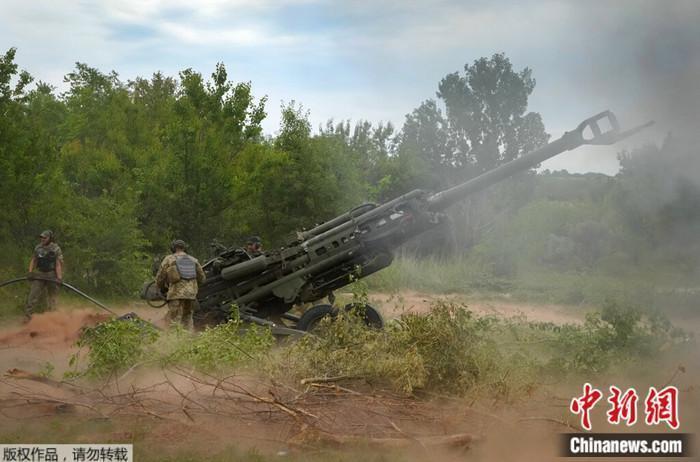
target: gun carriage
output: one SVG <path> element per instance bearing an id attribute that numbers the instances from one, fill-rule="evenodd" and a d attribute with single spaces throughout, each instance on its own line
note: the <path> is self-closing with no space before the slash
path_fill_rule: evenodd
<path id="1" fill-rule="evenodd" d="M 231 304 L 237 305 L 242 320 L 270 326 L 276 334 L 295 333 L 308 330 L 323 317 L 335 313 L 333 292 L 351 283 L 354 279 L 368 276 L 390 265 L 396 248 L 411 238 L 439 225 L 446 220 L 445 209 L 470 195 L 519 172 L 527 170 L 556 155 L 583 145 L 609 145 L 624 139 L 651 124 L 647 124 L 622 132 L 613 113 L 606 111 L 585 120 L 558 139 L 452 188 L 435 193 L 417 189 L 383 204 L 365 203 L 324 223 L 297 233 L 296 238 L 283 247 L 256 255 L 250 255 L 240 248 L 225 249 L 203 265 L 208 280 L 200 286 L 195 323 L 219 323 L 229 319 Z M 367 306 L 363 315 L 368 324 L 381 328 L 383 321 L 378 312 Z M 317 303 L 327 297 L 331 303 L 316 304 L 299 316 L 288 313 L 297 304 Z M 160 297 L 152 284 L 144 288 L 144 297 L 152 301 Z"/>

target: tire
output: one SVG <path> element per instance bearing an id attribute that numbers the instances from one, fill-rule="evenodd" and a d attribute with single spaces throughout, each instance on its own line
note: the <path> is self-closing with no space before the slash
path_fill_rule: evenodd
<path id="1" fill-rule="evenodd" d="M 195 301 L 193 316 L 193 320 L 195 331 L 200 331 L 204 330 L 208 327 L 213 327 L 227 322 L 229 318 L 221 311 L 215 309 L 211 309 L 204 311 L 202 310 L 198 300 Z"/>
<path id="2" fill-rule="evenodd" d="M 337 309 L 328 304 L 324 304 L 320 305 L 316 305 L 310 308 L 303 313 L 296 325 L 296 329 L 308 332 L 314 329 L 323 318 L 327 316 L 334 317 L 337 315 Z"/>
<path id="3" fill-rule="evenodd" d="M 376 329 L 381 329 L 384 327 L 384 323 L 383 319 L 381 315 L 375 308 L 368 304 L 359 304 L 351 303 L 344 307 L 345 311 L 358 310 L 363 320 L 368 327 Z"/>

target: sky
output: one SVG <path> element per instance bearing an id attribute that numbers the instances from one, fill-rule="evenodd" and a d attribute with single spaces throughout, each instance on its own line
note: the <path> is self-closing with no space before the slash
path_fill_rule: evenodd
<path id="1" fill-rule="evenodd" d="M 616 152 L 646 143 L 660 143 L 667 132 L 700 130 L 700 2 L 693 0 L 582 0 L 578 1 L 392 0 L 353 1 L 303 0 L 78 0 L 4 0 L 0 24 L 0 52 L 17 47 L 16 62 L 36 78 L 64 90 L 63 77 L 80 61 L 105 72 L 116 71 L 122 80 L 151 76 L 156 70 L 172 76 L 189 67 L 209 77 L 218 62 L 224 62 L 232 82 L 251 81 L 255 97 L 268 96 L 265 132 L 273 135 L 278 128 L 281 104 L 295 101 L 309 111 L 314 128 L 330 120 L 391 122 L 400 129 L 406 115 L 427 99 L 434 98 L 438 83 L 447 73 L 458 72 L 478 58 L 504 52 L 517 70 L 529 66 L 537 83 L 527 109 L 541 113 L 548 133 L 557 138 L 584 119 L 608 108 L 616 113 L 624 128 L 656 119 L 655 127 L 612 148 L 586 147 L 559 156 L 543 164 L 544 169 L 614 174 L 618 168 Z"/>

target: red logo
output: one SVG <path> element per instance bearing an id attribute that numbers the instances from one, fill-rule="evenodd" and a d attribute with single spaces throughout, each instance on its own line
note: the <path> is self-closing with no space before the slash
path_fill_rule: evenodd
<path id="1" fill-rule="evenodd" d="M 678 412 L 678 389 L 673 386 L 667 386 L 658 392 L 654 387 L 650 387 L 649 392 L 645 401 L 646 423 L 649 425 L 657 425 L 664 421 L 673 429 L 678 429 L 679 425 Z"/>
<path id="2" fill-rule="evenodd" d="M 668 386 L 660 390 L 650 386 L 645 402 L 645 423 L 650 426 L 665 423 L 674 430 L 679 428 L 678 399 L 678 389 L 673 386 Z M 611 405 L 606 414 L 609 424 L 618 425 L 623 422 L 628 426 L 634 425 L 637 421 L 637 407 L 639 396 L 634 388 L 627 389 L 624 393 L 617 387 L 613 385 L 609 387 L 610 394 L 607 400 Z M 592 430 L 590 412 L 603 396 L 602 392 L 594 387 L 589 383 L 585 383 L 582 396 L 573 398 L 570 404 L 570 409 L 572 413 L 580 415 L 582 427 L 587 430 Z"/>
<path id="3" fill-rule="evenodd" d="M 638 397 L 636 391 L 632 388 L 627 390 L 623 395 L 620 389 L 615 386 L 610 386 L 611 395 L 608 399 L 608 401 L 611 405 L 611 409 L 607 412 L 608 422 L 612 424 L 619 424 L 621 420 L 625 420 L 628 427 L 636 423 L 637 419 L 637 405 Z"/>
<path id="4" fill-rule="evenodd" d="M 590 431 L 592 427 L 590 421 L 590 411 L 601 398 L 603 395 L 601 391 L 593 388 L 588 382 L 584 386 L 584 391 L 581 397 L 572 399 L 570 406 L 571 411 L 576 414 L 581 414 L 581 420 L 583 428 Z"/>

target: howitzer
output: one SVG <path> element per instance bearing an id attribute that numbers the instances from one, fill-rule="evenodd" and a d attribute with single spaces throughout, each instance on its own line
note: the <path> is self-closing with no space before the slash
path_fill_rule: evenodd
<path id="1" fill-rule="evenodd" d="M 276 333 L 288 333 L 289 329 L 306 331 L 324 316 L 335 313 L 333 291 L 349 284 L 356 278 L 366 277 L 390 265 L 393 258 L 393 250 L 411 238 L 441 224 L 446 218 L 444 211 L 447 207 L 490 185 L 503 180 L 518 172 L 527 170 L 556 155 L 583 145 L 609 145 L 621 140 L 648 126 L 653 122 L 622 132 L 613 113 L 606 111 L 583 121 L 575 130 L 566 133 L 560 138 L 463 183 L 446 190 L 435 193 L 417 189 L 383 204 L 366 203 L 311 229 L 297 233 L 297 238 L 284 247 L 257 255 L 249 255 L 241 248 L 232 248 L 224 251 L 203 265 L 208 280 L 200 287 L 195 318 L 196 322 L 215 323 L 228 320 L 231 304 L 237 305 L 242 319 L 271 326 Z M 297 304 L 317 302 L 328 297 L 331 303 L 313 306 L 298 317 L 287 313 Z M 364 317 L 369 324 L 381 327 L 382 319 L 374 309 L 367 306 Z M 153 298 L 155 290 L 144 290 L 148 298 Z M 607 120 L 607 131 L 600 128 L 603 120 Z"/>

